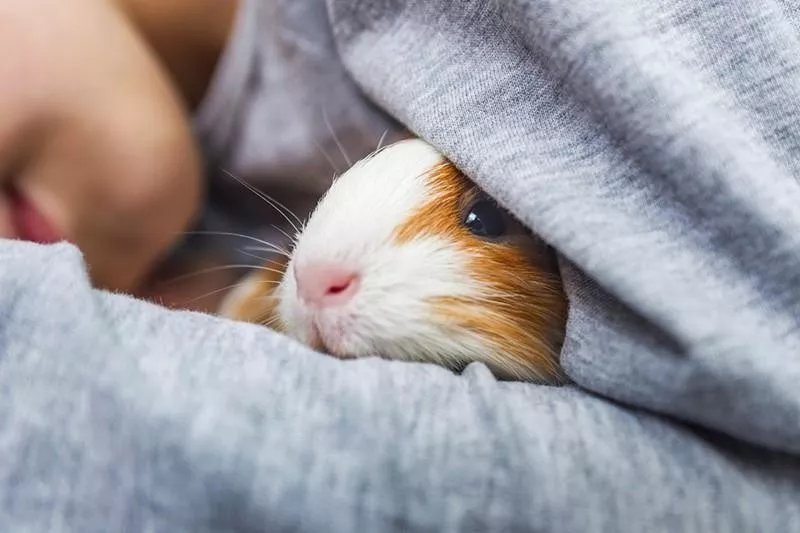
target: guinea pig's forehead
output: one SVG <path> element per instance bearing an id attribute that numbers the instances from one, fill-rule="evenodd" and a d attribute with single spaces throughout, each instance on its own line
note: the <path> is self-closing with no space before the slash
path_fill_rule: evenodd
<path id="1" fill-rule="evenodd" d="M 422 141 L 410 140 L 394 144 L 359 162 L 335 181 L 309 220 L 302 238 L 310 244 L 314 241 L 338 242 L 340 246 L 356 247 L 373 246 L 387 241 L 399 225 L 404 223 L 430 201 L 436 192 L 432 186 L 431 175 L 445 160 L 437 151 Z"/>

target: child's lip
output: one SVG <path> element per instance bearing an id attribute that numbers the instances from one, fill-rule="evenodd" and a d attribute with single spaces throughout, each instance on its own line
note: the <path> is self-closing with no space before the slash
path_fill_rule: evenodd
<path id="1" fill-rule="evenodd" d="M 26 196 L 14 189 L 10 189 L 9 195 L 12 223 L 19 239 L 44 244 L 49 244 L 61 241 L 65 238 L 57 229 Z"/>

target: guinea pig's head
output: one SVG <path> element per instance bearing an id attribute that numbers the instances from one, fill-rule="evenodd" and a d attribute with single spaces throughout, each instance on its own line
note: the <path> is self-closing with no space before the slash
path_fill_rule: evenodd
<path id="1" fill-rule="evenodd" d="M 291 253 L 276 276 L 273 269 L 257 271 L 227 300 L 224 315 L 254 322 L 272 322 L 277 329 L 314 348 L 342 358 L 371 356 L 436 363 L 456 370 L 475 360 L 485 363 L 498 378 L 557 383 L 565 380 L 557 360 L 564 334 L 567 306 L 554 253 L 509 213 L 462 175 L 456 167 L 424 141 L 416 139 L 397 142 L 362 160 L 335 181 L 299 233 Z"/>

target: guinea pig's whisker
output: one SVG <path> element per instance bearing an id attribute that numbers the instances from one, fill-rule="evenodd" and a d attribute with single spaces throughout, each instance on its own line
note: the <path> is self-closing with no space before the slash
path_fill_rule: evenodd
<path id="1" fill-rule="evenodd" d="M 285 263 L 276 260 L 268 259 L 265 258 L 264 261 L 270 264 L 275 265 L 280 269 L 284 269 L 281 271 L 285 270 Z"/>
<path id="2" fill-rule="evenodd" d="M 289 258 L 290 256 L 288 251 L 276 245 L 271 245 L 270 247 L 248 246 L 242 249 L 253 251 L 260 252 L 258 251 L 265 252 L 276 253 L 285 257 Z"/>
<path id="3" fill-rule="evenodd" d="M 328 162 L 334 172 L 334 179 L 340 172 L 339 168 L 336 165 L 333 160 L 330 156 L 316 140 L 313 141 L 317 148 L 323 156 Z"/>
<path id="4" fill-rule="evenodd" d="M 253 186 L 226 169 L 222 169 L 223 172 L 235 180 L 241 185 L 256 196 L 275 209 L 292 227 L 297 232 L 299 232 L 299 228 L 295 223 L 302 225 L 302 221 L 296 214 L 283 204 L 269 195 Z"/>
<path id="5" fill-rule="evenodd" d="M 323 107 L 322 112 L 325 123 L 328 130 L 332 136 L 341 154 L 344 158 L 348 166 L 348 167 L 352 167 L 353 164 L 338 136 L 335 132 L 328 117 L 327 112 L 324 106 Z"/>
<path id="6" fill-rule="evenodd" d="M 375 152 L 376 152 L 380 151 L 382 147 L 386 137 L 388 135 L 389 131 L 387 128 L 383 133 L 379 139 Z"/>
<path id="7" fill-rule="evenodd" d="M 206 293 L 199 296 L 183 302 L 182 305 L 184 306 L 195 303 L 199 301 L 219 293 L 224 292 L 237 287 L 241 284 L 241 282 L 223 287 Z"/>
<path id="8" fill-rule="evenodd" d="M 258 260 L 259 262 L 274 265 L 279 268 L 284 268 L 285 264 L 284 262 L 278 261 L 273 259 L 269 259 L 267 256 L 262 256 L 250 253 L 243 250 L 239 248 L 238 252 L 246 256 L 251 257 Z M 273 254 L 277 252 L 271 251 L 269 252 Z"/>
<path id="9" fill-rule="evenodd" d="M 197 297 L 191 299 L 182 303 L 183 306 L 189 305 L 219 293 L 227 291 L 241 286 L 243 282 L 240 281 L 236 283 L 205 293 Z M 279 285 L 280 281 L 268 280 L 264 280 L 257 282 L 260 284 L 266 284 Z M 275 296 L 269 295 L 264 296 L 275 298 Z"/>
<path id="10" fill-rule="evenodd" d="M 245 267 L 244 265 L 227 265 L 222 267 L 213 267 L 202 269 L 173 277 L 158 284 L 161 287 L 168 286 L 181 281 L 217 271 L 226 270 L 237 268 L 249 268 L 249 266 Z"/>
<path id="11" fill-rule="evenodd" d="M 247 252 L 240 248 L 240 249 L 237 250 L 240 254 L 253 258 L 259 261 L 265 261 L 267 256 L 263 256 L 257 255 L 253 253 Z M 275 252 L 270 252 L 273 253 Z"/>
<path id="12" fill-rule="evenodd" d="M 257 280 L 252 282 L 251 283 L 262 285 L 280 285 L 281 281 L 277 280 Z M 268 298 L 279 298 L 275 295 L 273 294 L 269 294 L 267 295 L 263 295 L 263 297 Z"/>
<path id="13" fill-rule="evenodd" d="M 163 281 L 157 285 L 163 287 L 184 280 L 210 273 L 221 271 L 237 269 L 247 269 L 267 271 L 276 273 L 283 274 L 283 271 L 262 266 L 244 265 L 235 265 L 226 265 L 206 268 L 180 275 Z"/>
<path id="14" fill-rule="evenodd" d="M 261 322 L 261 325 L 265 327 L 270 328 L 274 326 L 275 324 L 279 322 L 279 316 L 275 316 L 270 319 L 264 322 Z"/>
<path id="15" fill-rule="evenodd" d="M 284 255 L 288 257 L 289 255 L 287 251 L 274 244 L 255 237 L 244 234 L 229 232 L 205 231 L 192 231 L 184 233 L 187 235 L 203 235 L 226 236 L 237 237 L 246 239 L 257 242 L 267 247 L 268 248 L 255 248 L 260 251 L 270 251 Z M 252 247 L 248 247 L 248 249 L 253 249 Z"/>
<path id="16" fill-rule="evenodd" d="M 293 246 L 296 242 L 298 236 L 294 236 L 294 237 L 290 235 L 284 230 L 278 226 L 274 224 L 270 226 L 272 227 L 286 237 L 290 242 Z"/>
<path id="17" fill-rule="evenodd" d="M 264 266 L 255 266 L 251 269 L 262 271 L 274 273 L 281 275 L 283 275 L 284 271 L 280 269 L 271 268 Z"/>

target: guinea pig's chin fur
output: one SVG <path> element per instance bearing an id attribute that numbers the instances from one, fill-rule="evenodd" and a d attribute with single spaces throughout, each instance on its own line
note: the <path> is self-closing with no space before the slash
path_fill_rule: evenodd
<path id="1" fill-rule="evenodd" d="M 291 303 L 283 307 L 281 318 L 289 335 L 312 348 L 343 359 L 354 358 L 369 354 L 368 344 L 364 338 L 359 336 L 359 328 L 356 316 L 344 308 L 330 309 L 314 309 L 294 298 Z"/>

